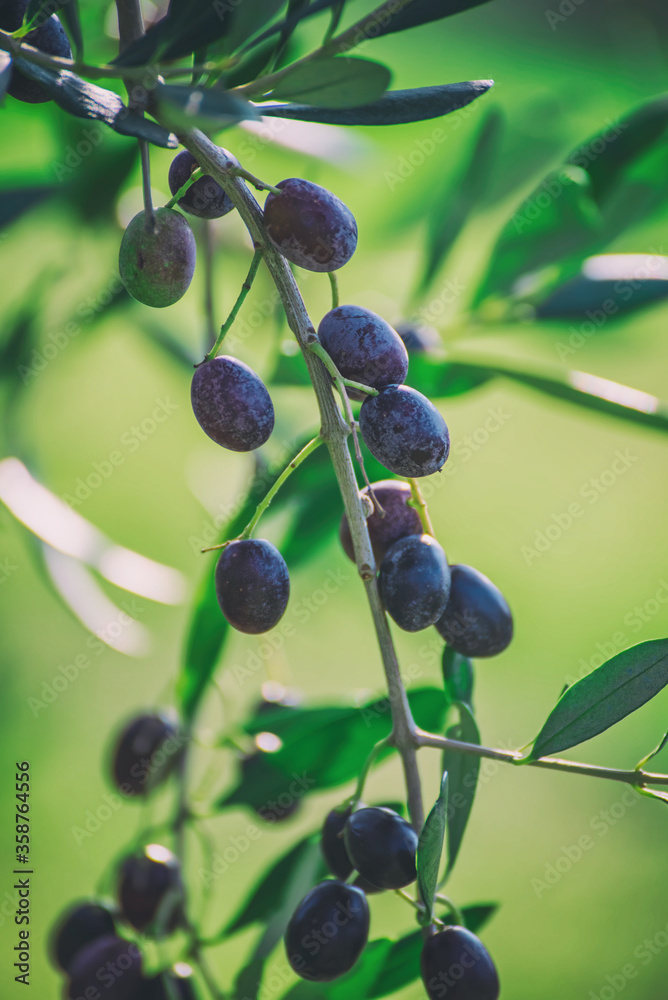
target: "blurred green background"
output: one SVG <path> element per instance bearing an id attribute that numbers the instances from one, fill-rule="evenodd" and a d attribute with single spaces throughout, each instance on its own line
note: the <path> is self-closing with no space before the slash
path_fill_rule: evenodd
<path id="1" fill-rule="evenodd" d="M 99 183 L 102 162 L 130 163 L 133 143 L 47 106 L 31 107 L 7 100 L 1 115 L 0 179 L 3 189 L 30 183 L 59 186 L 57 194 L 0 232 L 3 339 L 19 330 L 1 381 L 5 456 L 18 456 L 57 496 L 67 495 L 119 449 L 123 459 L 75 509 L 114 542 L 180 571 L 190 594 L 213 565 L 197 552 L 213 520 L 237 503 L 252 474 L 252 457 L 223 453 L 199 431 L 189 408 L 189 367 L 159 344 L 162 339 L 201 355 L 205 340 L 201 267 L 185 299 L 167 311 L 153 312 L 135 302 L 103 307 L 117 283 L 117 251 L 122 227 L 141 204 L 136 160 L 118 193 Z M 489 746 L 520 747 L 534 736 L 565 683 L 626 645 L 667 634 L 668 568 L 665 541 L 666 443 L 659 431 L 629 426 L 500 380 L 439 404 L 450 428 L 454 452 L 430 502 L 433 522 L 451 561 L 472 563 L 501 586 L 515 613 L 516 638 L 505 655 L 478 665 L 476 702 L 483 739 Z M 249 169 L 272 182 L 301 175 L 333 189 L 357 215 L 359 251 L 340 277 L 342 300 L 360 303 L 396 322 L 406 314 L 422 258 L 426 220 L 445 185 L 453 183 L 489 107 L 501 108 L 506 126 L 489 193 L 421 307 L 453 287 L 464 289 L 458 309 L 484 266 L 499 228 L 543 174 L 590 135 L 666 86 L 668 17 L 663 3 L 646 0 L 585 0 L 581 3 L 501 0 L 460 16 L 370 44 L 359 53 L 391 65 L 396 88 L 493 77 L 496 87 L 459 116 L 389 129 L 343 130 L 308 140 L 321 157 L 254 138 L 238 127 L 218 137 Z M 112 624 L 128 600 L 140 624 L 120 632 L 140 656 L 99 647 L 53 591 L 32 535 L 0 505 L 2 678 L 0 741 L 3 762 L 0 921 L 7 996 L 22 995 L 10 969 L 14 938 L 11 870 L 14 761 L 28 759 L 33 774 L 33 989 L 38 996 L 57 996 L 58 982 L 42 947 L 54 918 L 69 900 L 110 888 L 109 866 L 141 825 L 166 812 L 167 792 L 146 813 L 133 802 L 106 810 L 90 837 L 77 834 L 108 800 L 108 747 L 122 720 L 139 708 L 172 701 L 189 614 L 187 598 L 176 606 L 134 596 L 98 578 Z M 504 995 L 518 1000 L 611 997 L 613 989 L 637 1000 L 662 997 L 668 966 L 664 808 L 625 793 L 624 785 L 485 764 L 469 829 L 449 890 L 458 903 L 499 900 L 502 909 L 482 935 L 499 967 Z M 292 575 L 292 607 L 313 595 L 330 572 L 346 574 L 340 589 L 302 623 L 287 644 L 247 679 L 234 672 L 263 641 L 238 635 L 229 644 L 198 725 L 194 788 L 222 790 L 234 780 L 232 752 L 206 749 L 225 721 L 243 718 L 267 677 L 297 688 L 313 703 L 382 694 L 382 671 L 358 583 L 332 532 L 330 541 Z M 666 304 L 608 322 L 567 360 L 569 365 L 666 398 Z M 311 798 L 291 822 L 270 827 L 214 885 L 205 930 L 218 929 L 270 861 L 322 818 L 347 790 Z M 527 322 L 466 329 L 471 349 L 555 365 L 573 322 Z M 589 761 L 628 768 L 652 748 L 667 727 L 666 694 L 573 755 Z M 253 309 L 271 302 L 269 280 L 262 273 L 241 316 L 233 351 L 266 377 L 287 334 L 272 314 L 250 332 Z M 216 223 L 215 297 L 220 322 L 231 307 L 249 262 L 248 241 L 236 216 Z M 286 386 L 272 390 L 278 421 L 267 455 L 275 459 L 315 423 L 310 391 Z M 439 683 L 438 649 L 430 636 L 395 633 L 402 662 L 420 684 Z M 608 248 L 616 252 L 668 253 L 668 215 L 664 210 L 622 236 Z M 412 913 L 393 896 L 372 900 L 372 935 L 406 932 Z M 211 953 L 223 987 L 229 984 L 259 931 L 256 927 Z M 579 499 L 585 511 L 542 555 L 528 560 L 523 547 Z M 254 821 L 253 814 L 231 810 L 204 824 L 219 852 Z M 106 6 L 83 3 L 91 59 L 111 51 Z M 401 773 L 395 760 L 373 773 L 367 797 L 397 797 Z M 299 276 L 315 322 L 329 306 L 325 277 Z M 588 502 L 580 491 L 612 465 L 618 450 L 628 456 L 628 469 Z M 83 653 L 90 664 L 47 705 L 44 689 Z M 153 150 L 153 191 L 166 200 L 169 151 Z M 422 752 L 425 797 L 436 798 L 438 753 Z M 595 844 L 576 863 L 560 861 L 585 833 Z M 434 321 L 446 339 L 463 335 L 446 311 Z M 291 982 L 280 947 L 268 967 L 287 985 Z M 399 183 L 404 157 L 434 147 Z M 193 837 L 190 879 L 197 884 L 200 847 Z M 484 431 L 490 412 L 504 414 L 497 431 Z M 169 416 L 160 424 L 149 420 L 160 400 Z M 82 157 L 75 149 L 84 138 L 95 148 Z M 319 22 L 304 32 L 305 43 L 323 30 Z M 277 518 L 266 523 L 269 538 L 280 534 Z M 568 869 L 547 886 L 549 867 Z M 400 996 L 423 996 L 417 983 Z M 290 128 L 277 137 L 298 141 Z"/>

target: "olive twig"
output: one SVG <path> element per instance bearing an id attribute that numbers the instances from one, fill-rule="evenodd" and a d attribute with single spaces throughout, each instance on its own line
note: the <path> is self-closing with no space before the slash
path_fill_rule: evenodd
<path id="1" fill-rule="evenodd" d="M 388 687 L 391 692 L 392 733 L 388 739 L 399 751 L 404 772 L 409 811 L 414 828 L 419 831 L 424 821 L 420 775 L 417 766 L 415 738 L 417 730 L 411 712 L 387 618 L 379 596 L 375 560 L 368 533 L 366 519 L 352 462 L 346 443 L 351 430 L 338 409 L 332 392 L 331 375 L 310 348 L 316 339 L 313 326 L 287 261 L 268 239 L 260 207 L 242 180 L 232 175 L 225 154 L 199 130 L 191 129 L 181 137 L 182 144 L 190 151 L 202 168 L 224 188 L 245 223 L 256 246 L 262 250 L 265 262 L 281 298 L 289 327 L 293 332 L 301 349 L 313 385 L 321 416 L 321 436 L 328 448 L 343 501 L 353 543 L 359 574 L 364 583 Z"/>
<path id="2" fill-rule="evenodd" d="M 420 488 L 418 481 L 414 478 L 408 478 L 407 481 L 411 489 L 411 499 L 408 501 L 408 505 L 414 507 L 417 511 L 423 526 L 425 533 L 434 537 L 435 533 L 432 525 L 427 505 Z"/>
<path id="3" fill-rule="evenodd" d="M 339 295 L 338 280 L 335 272 L 332 271 L 327 272 L 331 287 L 332 299 L 332 309 L 338 308 L 340 300 Z"/>
<path id="4" fill-rule="evenodd" d="M 176 192 L 165 205 L 166 208 L 172 209 L 181 199 L 195 182 L 203 176 L 200 168 L 196 168 L 192 173 L 188 179 Z"/>
<path id="5" fill-rule="evenodd" d="M 455 921 L 455 923 L 461 926 L 465 926 L 463 917 L 461 912 L 449 897 L 437 892 L 434 897 L 435 901 L 446 906 L 447 906 Z"/>
<path id="6" fill-rule="evenodd" d="M 259 267 L 262 258 L 262 254 L 260 250 L 256 248 L 253 257 L 248 273 L 243 283 L 236 301 L 232 309 L 225 322 L 222 326 L 219 334 L 213 346 L 205 357 L 204 362 L 209 361 L 216 356 L 225 337 L 235 320 L 237 315 L 251 288 Z"/>
<path id="7" fill-rule="evenodd" d="M 413 899 L 404 889 L 396 889 L 395 894 L 401 898 L 415 909 L 420 914 L 421 918 L 426 916 L 426 911 L 424 905 L 420 902 Z M 442 929 L 446 926 L 445 923 L 433 915 L 430 922 Z"/>
<path id="8" fill-rule="evenodd" d="M 307 443 L 285 468 L 264 497 L 257 506 L 253 516 L 244 530 L 239 536 L 239 540 L 250 538 L 254 529 L 260 518 L 284 483 L 309 455 L 313 453 L 323 442 L 321 437 L 318 435 Z"/>
<path id="9" fill-rule="evenodd" d="M 381 751 L 389 746 L 387 737 L 374 745 L 367 758 L 358 778 L 355 790 L 353 794 L 348 801 L 348 807 L 352 813 L 362 798 L 366 779 L 371 768 L 376 758 Z"/>

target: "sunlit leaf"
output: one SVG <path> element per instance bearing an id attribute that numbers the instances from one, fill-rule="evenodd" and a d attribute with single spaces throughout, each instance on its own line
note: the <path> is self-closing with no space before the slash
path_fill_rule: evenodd
<path id="1" fill-rule="evenodd" d="M 650 254 L 609 254 L 591 257 L 585 260 L 579 273 L 554 289 L 550 294 L 536 305 L 536 315 L 541 318 L 564 318 L 596 321 L 599 328 L 609 321 L 640 307 L 662 300 L 668 296 L 668 258 L 660 255 Z"/>
<path id="2" fill-rule="evenodd" d="M 442 670 L 446 695 L 451 702 L 463 702 L 470 706 L 472 705 L 474 678 L 473 666 L 471 660 L 446 645 L 443 650 L 442 663 Z"/>
<path id="3" fill-rule="evenodd" d="M 480 80 L 439 86 L 391 91 L 374 101 L 353 108 L 337 107 L 315 107 L 300 104 L 264 105 L 261 110 L 263 115 L 340 125 L 391 125 L 421 121 L 449 114 L 466 106 L 486 92 L 494 83 L 490 80 Z"/>
<path id="4" fill-rule="evenodd" d="M 442 778 L 439 796 L 427 817 L 419 837 L 417 852 L 417 882 L 419 894 L 430 919 L 432 914 L 446 827 L 448 811 L 449 783 L 447 770 Z"/>
<path id="5" fill-rule="evenodd" d="M 650 700 L 668 683 L 668 639 L 658 639 L 641 643 L 621 652 L 569 687 L 557 703 L 538 735 L 527 760 L 534 760 L 575 746 L 603 732 Z"/>
<path id="6" fill-rule="evenodd" d="M 154 91 L 156 107 L 161 119 L 177 130 L 196 126 L 204 128 L 209 127 L 218 129 L 231 126 L 242 120 L 257 120 L 259 116 L 253 105 L 228 92 L 210 88 L 169 85 L 159 85 Z"/>
<path id="7" fill-rule="evenodd" d="M 309 106 L 347 108 L 372 103 L 386 91 L 391 77 L 390 71 L 380 63 L 358 58 L 338 57 L 314 60 L 284 71 L 285 75 L 271 92 L 271 96 L 280 100 L 305 102 Z"/>
<path id="8" fill-rule="evenodd" d="M 447 860 L 446 875 L 452 871 L 461 846 L 475 796 L 480 764 L 480 757 L 448 750 L 444 750 L 442 757 L 442 768 L 447 771 L 449 779 L 449 798 L 447 818 Z M 466 703 L 459 703 L 458 708 L 460 718 L 458 723 L 448 728 L 445 735 L 451 739 L 466 743 L 480 744 L 480 736 L 476 722 L 471 710 Z"/>

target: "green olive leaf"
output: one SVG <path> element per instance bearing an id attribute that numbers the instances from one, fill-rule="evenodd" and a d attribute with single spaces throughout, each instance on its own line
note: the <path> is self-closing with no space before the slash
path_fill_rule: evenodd
<path id="1" fill-rule="evenodd" d="M 603 732 L 650 700 L 668 683 L 668 638 L 643 642 L 621 652 L 568 688 L 559 700 L 540 731 L 526 760 L 531 761 L 556 753 L 577 745 Z"/>
<path id="2" fill-rule="evenodd" d="M 448 803 L 448 773 L 444 772 L 442 779 L 439 795 L 426 820 L 419 836 L 417 852 L 417 880 L 419 895 L 426 909 L 427 915 L 430 919 L 433 913 L 434 897 L 436 890 L 446 828 Z"/>
<path id="3" fill-rule="evenodd" d="M 494 83 L 490 80 L 479 80 L 438 86 L 390 91 L 375 100 L 352 107 L 337 106 L 317 107 L 307 104 L 264 105 L 261 110 L 263 115 L 330 124 L 373 126 L 403 124 L 426 120 L 451 113 L 464 107 L 485 93 Z M 275 91 L 271 96 L 279 96 Z"/>
<path id="4" fill-rule="evenodd" d="M 392 74 L 384 65 L 370 60 L 340 56 L 335 58 L 319 58 L 300 65 L 296 63 L 293 70 L 288 69 L 282 79 L 271 92 L 272 98 L 288 101 L 302 100 L 307 106 L 349 108 L 375 101 L 387 90 Z"/>
<path id="5" fill-rule="evenodd" d="M 442 670 L 446 695 L 451 703 L 464 702 L 468 705 L 472 705 L 474 678 L 473 665 L 470 659 L 458 653 L 446 644 L 443 651 L 442 662 Z"/>
<path id="6" fill-rule="evenodd" d="M 480 764 L 480 757 L 444 750 L 442 757 L 442 768 L 449 773 L 449 797 L 447 815 L 447 829 L 448 833 L 446 878 L 450 874 L 456 861 L 463 839 L 475 796 Z M 480 736 L 475 719 L 469 706 L 461 701 L 457 706 L 460 718 L 458 723 L 448 728 L 445 735 L 451 739 L 474 744 L 480 744 Z"/>

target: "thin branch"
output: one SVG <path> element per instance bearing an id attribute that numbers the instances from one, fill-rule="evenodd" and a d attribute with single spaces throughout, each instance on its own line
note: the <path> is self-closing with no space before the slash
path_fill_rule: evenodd
<path id="1" fill-rule="evenodd" d="M 407 785 L 408 804 L 412 822 L 416 829 L 421 829 L 423 822 L 422 798 L 414 738 L 416 729 L 401 676 L 386 616 L 381 604 L 377 586 L 375 561 L 369 538 L 364 511 L 347 443 L 350 431 L 335 402 L 329 373 L 309 348 L 318 340 L 293 275 L 286 261 L 268 240 L 264 229 L 262 212 L 256 200 L 241 179 L 231 175 L 225 155 L 201 131 L 193 130 L 180 136 L 180 141 L 193 155 L 204 171 L 214 177 L 230 197 L 247 227 L 255 245 L 261 250 L 268 269 L 280 295 L 285 310 L 287 321 L 299 344 L 315 391 L 321 418 L 321 436 L 328 447 L 341 493 L 352 537 L 358 571 L 364 583 L 377 636 L 389 690 L 393 726 L 390 740 L 397 748 L 402 759 Z"/>
<path id="2" fill-rule="evenodd" d="M 560 771 L 616 781 L 638 786 L 643 785 L 668 785 L 668 775 L 651 773 L 641 770 L 625 770 L 581 763 L 559 758 L 546 757 L 527 762 L 519 751 L 506 751 L 458 741 L 417 729 L 415 733 L 415 746 L 420 747 L 432 747 L 495 760 L 516 765 L 528 766 Z"/>
<path id="3" fill-rule="evenodd" d="M 222 344 L 225 337 L 229 331 L 235 320 L 237 315 L 251 288 L 262 259 L 262 253 L 256 247 L 248 273 L 243 283 L 236 301 L 231 311 L 221 329 L 219 334 L 212 347 L 203 361 L 207 362 L 213 359 L 217 354 Z"/>

